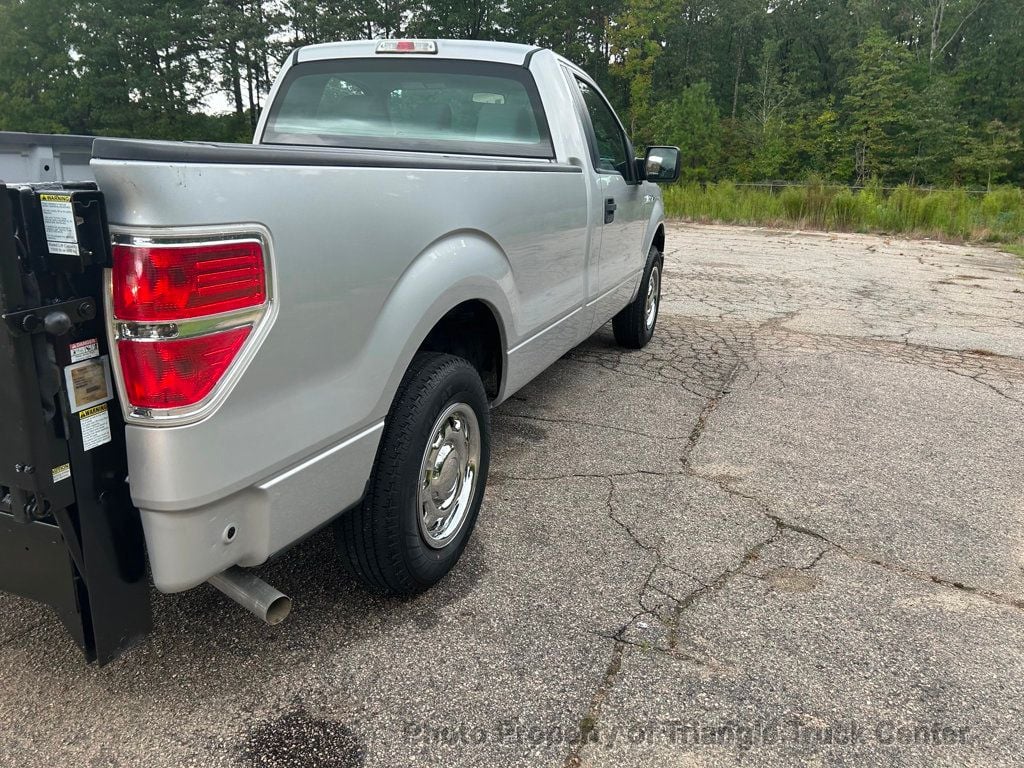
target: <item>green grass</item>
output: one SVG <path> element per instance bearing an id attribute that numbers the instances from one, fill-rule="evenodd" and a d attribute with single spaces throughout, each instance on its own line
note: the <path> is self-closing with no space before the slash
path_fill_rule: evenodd
<path id="1" fill-rule="evenodd" d="M 904 185 L 888 192 L 876 185 L 857 190 L 813 181 L 806 185 L 776 188 L 738 186 L 730 182 L 707 184 L 678 184 L 663 189 L 667 216 L 697 221 L 862 232 L 880 232 L 950 240 L 1006 243 L 1008 251 L 1021 255 L 1024 250 L 1024 190 L 1014 187 L 999 187 L 985 194 L 972 194 L 963 189 L 921 190 Z"/>
<path id="2" fill-rule="evenodd" d="M 1005 243 L 1000 245 L 1000 249 L 1008 253 L 1013 254 L 1024 259 L 1024 244 L 1009 244 Z"/>

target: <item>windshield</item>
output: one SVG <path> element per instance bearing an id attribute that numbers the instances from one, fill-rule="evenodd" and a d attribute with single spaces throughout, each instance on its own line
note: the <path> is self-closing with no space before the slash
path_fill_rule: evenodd
<path id="1" fill-rule="evenodd" d="M 262 142 L 273 144 L 301 144 L 549 158 L 554 154 L 533 77 L 524 67 L 496 63 L 414 58 L 386 59 L 345 59 L 298 64 L 289 71 L 269 115 Z"/>

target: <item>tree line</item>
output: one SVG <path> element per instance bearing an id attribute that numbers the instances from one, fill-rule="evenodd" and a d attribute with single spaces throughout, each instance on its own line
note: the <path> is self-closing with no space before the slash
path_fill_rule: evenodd
<path id="1" fill-rule="evenodd" d="M 247 140 L 281 60 L 296 46 L 332 40 L 403 36 L 512 40 L 550 47 L 581 65 L 596 77 L 620 113 L 637 144 L 672 143 L 683 148 L 685 181 L 800 179 L 812 175 L 835 182 L 975 186 L 1024 183 L 1024 11 L 1019 0 L 500 0 L 187 0 L 0 0 L 0 129 L 186 139 Z M 211 103 L 226 106 L 226 114 L 211 114 Z"/>

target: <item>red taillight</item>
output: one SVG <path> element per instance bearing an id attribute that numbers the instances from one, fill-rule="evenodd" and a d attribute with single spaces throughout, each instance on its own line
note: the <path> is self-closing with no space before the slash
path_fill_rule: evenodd
<path id="1" fill-rule="evenodd" d="M 118 352 L 128 401 L 135 407 L 158 409 L 173 408 L 195 404 L 207 396 L 226 371 L 249 335 L 251 328 L 245 327 L 184 339 L 161 341 L 140 341 L 123 339 L 118 342 Z"/>
<path id="2" fill-rule="evenodd" d="M 120 373 L 126 400 L 137 418 L 197 417 L 240 354 L 258 323 L 270 308 L 267 270 L 262 238 L 241 237 L 233 241 L 116 244 L 113 249 L 112 300 Z"/>
<path id="3" fill-rule="evenodd" d="M 114 314 L 119 320 L 140 321 L 149 323 L 187 319 L 258 306 L 265 302 L 267 295 L 264 259 L 260 243 L 251 241 L 174 246 L 154 245 L 115 245 L 113 252 L 113 300 Z"/>

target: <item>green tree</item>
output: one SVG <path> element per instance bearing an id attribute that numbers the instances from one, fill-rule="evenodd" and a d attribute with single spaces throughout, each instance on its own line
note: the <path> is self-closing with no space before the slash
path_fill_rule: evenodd
<path id="1" fill-rule="evenodd" d="M 827 178 L 850 179 L 854 170 L 853 159 L 846 149 L 840 121 L 840 113 L 835 109 L 834 100 L 830 96 L 820 113 L 815 117 L 813 133 L 814 139 L 812 155 L 813 159 L 812 167 Z"/>
<path id="2" fill-rule="evenodd" d="M 374 22 L 369 8 L 357 0 L 289 0 L 285 10 L 285 27 L 291 31 L 293 45 L 313 44 L 345 39 L 372 38 Z"/>
<path id="3" fill-rule="evenodd" d="M 766 39 L 756 60 L 756 75 L 754 81 L 741 89 L 746 106 L 744 112 L 743 133 L 747 139 L 749 157 L 747 175 L 759 179 L 776 179 L 785 175 L 784 169 L 790 167 L 798 147 L 794 139 L 792 128 L 794 124 L 788 117 L 788 112 L 799 97 L 795 85 L 784 77 L 779 60 L 780 46 L 777 40 Z"/>
<path id="4" fill-rule="evenodd" d="M 679 146 L 681 151 L 681 178 L 686 181 L 709 181 L 715 177 L 722 147 L 719 114 L 718 109 L 711 95 L 710 85 L 705 81 L 684 89 L 677 99 L 660 102 L 654 110 L 651 132 L 656 136 L 658 141 Z"/>
<path id="5" fill-rule="evenodd" d="M 284 54 L 288 46 L 279 38 L 289 20 L 286 12 L 275 4 L 260 0 L 215 0 L 206 6 L 205 25 L 210 32 L 210 56 L 218 62 L 218 77 L 214 85 L 216 90 L 229 96 L 234 109 L 235 124 L 240 133 L 251 133 L 255 126 L 262 103 L 272 84 L 272 64 Z M 296 22 L 308 20 L 307 16 L 294 16 Z M 303 13 L 311 10 L 308 3 L 302 6 Z M 334 19 L 334 15 L 324 14 L 324 19 Z"/>
<path id="6" fill-rule="evenodd" d="M 933 74 L 916 95 L 911 105 L 915 114 L 914 124 L 915 156 L 907 177 L 910 183 L 948 184 L 952 181 L 954 160 L 967 137 L 966 128 L 959 119 L 956 97 L 951 79 L 947 75 Z"/>
<path id="7" fill-rule="evenodd" d="M 67 6 L 50 0 L 0 0 L 0 130 L 47 132 L 66 132 L 69 127 L 69 114 L 74 108 L 75 101 L 73 67 L 68 31 L 71 25 Z"/>
<path id="8" fill-rule="evenodd" d="M 74 61 L 75 113 L 69 127 L 75 131 L 107 132 L 127 136 L 144 135 L 159 138 L 191 138 L 192 119 L 202 106 L 203 97 L 212 89 L 211 70 L 206 64 L 210 54 L 210 40 L 204 25 L 204 0 L 184 0 L 174 3 L 152 0 L 80 0 L 73 7 L 70 43 L 76 55 Z"/>
<path id="9" fill-rule="evenodd" d="M 874 175 L 886 180 L 900 180 L 912 168 L 917 154 L 916 139 L 917 122 L 914 107 L 916 95 L 908 78 L 914 63 L 912 55 L 906 47 L 885 34 L 881 28 L 875 27 L 855 50 L 856 68 L 846 83 L 849 91 L 842 104 L 847 116 L 848 138 L 854 154 L 856 180 L 862 184 Z"/>
<path id="10" fill-rule="evenodd" d="M 1020 148 L 1024 117 L 1024 19 L 1018 0 L 515 0 L 430 0 L 420 4 L 399 0 L 0 0 L 0 129 L 58 131 L 185 139 L 247 139 L 252 130 L 282 59 L 291 47 L 334 40 L 408 35 L 508 40 L 551 47 L 591 72 L 619 111 L 637 144 L 676 140 L 689 152 L 688 178 L 802 179 L 812 172 L 833 180 L 862 180 L 877 175 L 889 183 L 1024 183 L 1024 153 Z M 210 115 L 211 104 L 226 109 L 226 115 Z"/>
<path id="11" fill-rule="evenodd" d="M 958 96 L 972 122 L 983 125 L 997 119 L 1009 126 L 1021 126 L 1024 122 L 1024 19 L 1020 3 L 1007 0 L 989 0 L 970 20 L 972 37 L 956 44 L 953 70 L 958 78 Z"/>
<path id="12" fill-rule="evenodd" d="M 609 91 L 608 71 L 611 54 L 609 28 L 612 19 L 617 18 L 622 6 L 621 0 L 549 0 L 539 3 L 534 0 L 511 0 L 507 5 L 503 19 L 507 27 L 501 32 L 501 39 L 534 44 L 550 48 L 583 67 Z"/>
<path id="13" fill-rule="evenodd" d="M 628 95 L 628 129 L 637 144 L 649 143 L 649 128 L 651 121 L 651 111 L 655 103 L 654 82 L 655 64 L 662 50 L 655 37 L 655 26 L 660 23 L 665 4 L 656 0 L 625 0 L 622 10 L 610 32 L 610 44 L 613 63 L 611 74 L 619 78 L 626 84 Z"/>
<path id="14" fill-rule="evenodd" d="M 429 4 L 425 4 L 415 11 L 408 31 L 416 36 L 470 39 L 500 39 L 504 12 L 501 6 L 488 0 L 435 0 Z"/>
<path id="15" fill-rule="evenodd" d="M 1023 148 L 1020 131 L 1009 127 L 998 120 L 992 120 L 983 129 L 972 134 L 966 142 L 963 154 L 957 158 L 957 167 L 969 181 L 982 182 L 989 191 L 996 184 L 1005 180 L 1013 168 L 1014 160 L 1019 158 Z"/>

